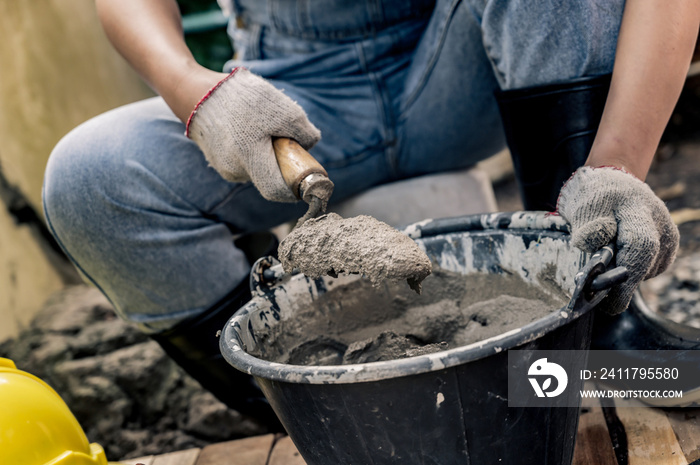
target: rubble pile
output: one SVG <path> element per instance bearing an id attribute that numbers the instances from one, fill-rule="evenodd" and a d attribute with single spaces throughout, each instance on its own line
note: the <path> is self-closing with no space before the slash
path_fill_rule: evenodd
<path id="1" fill-rule="evenodd" d="M 700 328 L 700 251 L 678 258 L 670 268 L 659 276 L 644 282 L 641 287 L 643 296 L 651 309 L 678 323 Z"/>
<path id="2" fill-rule="evenodd" d="M 85 431 L 90 441 L 101 443 L 110 461 L 203 446 L 216 442 L 266 433 L 265 429 L 254 421 L 226 407 L 172 362 L 157 344 L 134 328 L 116 317 L 109 302 L 96 290 L 87 286 L 74 286 L 55 294 L 19 338 L 0 343 L 0 355 L 14 360 L 18 368 L 36 375 L 52 386 L 65 400 Z"/>

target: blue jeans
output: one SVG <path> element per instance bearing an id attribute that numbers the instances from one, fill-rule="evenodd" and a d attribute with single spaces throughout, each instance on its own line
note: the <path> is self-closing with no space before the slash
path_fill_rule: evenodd
<path id="1" fill-rule="evenodd" d="M 371 187 L 405 178 L 468 167 L 504 148 L 504 139 L 493 90 L 542 84 L 611 72 L 623 1 L 437 0 L 320 0 L 309 2 L 311 9 L 296 10 L 301 3 L 288 0 L 244 0 L 232 5 L 245 27 L 230 29 L 239 56 L 227 68 L 243 65 L 269 80 L 302 106 L 324 135 L 312 152 L 327 169 L 336 186 L 332 202 L 337 202 Z M 119 315 L 149 332 L 160 331 L 206 310 L 246 277 L 249 270 L 242 252 L 233 246 L 231 234 L 263 230 L 303 215 L 307 205 L 266 202 L 251 184 L 228 183 L 207 165 L 197 146 L 183 135 L 184 126 L 159 97 L 117 108 L 84 123 L 61 140 L 50 157 L 44 183 L 44 211 L 51 230 L 85 278 L 98 287 L 110 299 Z"/>

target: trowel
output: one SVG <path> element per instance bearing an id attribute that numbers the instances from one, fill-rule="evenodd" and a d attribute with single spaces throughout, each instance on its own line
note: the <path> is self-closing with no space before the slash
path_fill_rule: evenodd
<path id="1" fill-rule="evenodd" d="M 285 182 L 297 198 L 307 203 L 309 208 L 305 215 L 298 220 L 294 228 L 299 227 L 309 219 L 325 212 L 334 187 L 333 182 L 329 179 L 328 174 L 321 164 L 308 152 L 295 141 L 288 138 L 275 138 L 272 142 L 277 162 Z"/>
<path id="2" fill-rule="evenodd" d="M 273 142 L 276 158 L 285 182 L 297 198 L 309 204 L 309 210 L 299 220 L 292 231 L 281 243 L 278 250 L 278 255 L 284 269 L 288 274 L 297 269 L 309 278 L 318 278 L 324 275 L 335 277 L 340 273 L 358 273 L 366 276 L 375 285 L 379 285 L 382 281 L 406 279 L 411 288 L 420 294 L 421 282 L 433 271 L 430 261 L 425 253 L 411 238 L 387 224 L 367 215 L 344 219 L 333 212 L 316 218 L 325 211 L 334 187 L 322 165 L 295 141 L 284 138 L 276 138 Z"/>

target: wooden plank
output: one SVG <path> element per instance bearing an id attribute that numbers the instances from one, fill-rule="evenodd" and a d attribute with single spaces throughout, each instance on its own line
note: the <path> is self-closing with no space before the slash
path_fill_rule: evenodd
<path id="1" fill-rule="evenodd" d="M 581 408 L 581 415 L 579 421 L 577 439 L 574 452 L 573 465 L 618 465 L 613 449 L 609 433 L 603 412 L 598 399 L 583 398 Z"/>
<path id="2" fill-rule="evenodd" d="M 683 409 L 670 412 L 667 412 L 667 416 L 675 433 L 682 450 L 688 462 L 691 463 L 700 460 L 700 409 Z"/>
<path id="3" fill-rule="evenodd" d="M 151 465 L 194 465 L 202 449 L 196 448 L 179 451 L 156 456 Z"/>
<path id="4" fill-rule="evenodd" d="M 306 463 L 299 453 L 296 447 L 287 435 L 276 442 L 273 448 L 268 465 L 306 465 Z"/>
<path id="5" fill-rule="evenodd" d="M 627 434 L 629 465 L 689 465 L 687 461 L 668 418 L 664 412 L 658 409 L 646 407 L 616 407 L 616 414 L 624 426 Z"/>
<path id="6" fill-rule="evenodd" d="M 210 445 L 201 450 L 195 465 L 266 465 L 275 439 L 275 434 L 267 434 L 269 435 L 258 436 Z"/>
<path id="7" fill-rule="evenodd" d="M 147 456 L 131 459 L 122 460 L 118 462 L 108 462 L 109 465 L 152 465 L 152 464 L 156 456 L 151 455 Z"/>

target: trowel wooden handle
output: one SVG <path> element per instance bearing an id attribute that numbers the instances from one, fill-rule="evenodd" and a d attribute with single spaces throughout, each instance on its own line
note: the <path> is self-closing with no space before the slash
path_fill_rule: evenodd
<path id="1" fill-rule="evenodd" d="M 327 177 L 329 176 L 321 164 L 294 140 L 287 138 L 274 138 L 273 145 L 277 162 L 286 184 L 298 198 L 301 198 L 299 188 L 302 181 L 311 174 L 320 174 Z"/>

